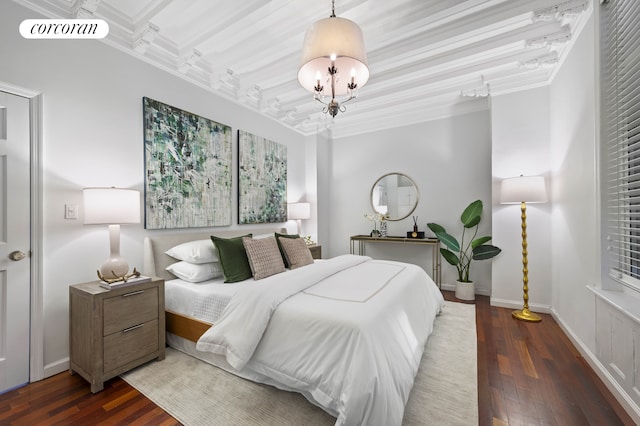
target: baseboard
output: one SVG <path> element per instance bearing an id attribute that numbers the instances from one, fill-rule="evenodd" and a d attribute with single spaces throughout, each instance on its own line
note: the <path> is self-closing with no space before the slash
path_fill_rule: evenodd
<path id="1" fill-rule="evenodd" d="M 523 305 L 523 300 L 515 301 L 504 299 L 494 298 L 490 298 L 490 305 L 493 306 L 506 308 L 513 309 L 522 309 Z M 553 313 L 550 305 L 546 305 L 531 303 L 529 303 L 529 309 L 534 312 L 549 314 Z"/>
<path id="2" fill-rule="evenodd" d="M 69 357 L 62 359 L 44 366 L 44 377 L 42 378 L 47 378 L 65 371 L 69 370 Z"/>
<path id="3" fill-rule="evenodd" d="M 563 321 L 555 309 L 550 313 L 565 334 L 587 362 L 592 369 L 601 380 L 627 413 L 634 421 L 636 424 L 640 424 L 640 408 L 629 396 L 597 358 L 582 342 L 573 332 L 571 328 Z"/>

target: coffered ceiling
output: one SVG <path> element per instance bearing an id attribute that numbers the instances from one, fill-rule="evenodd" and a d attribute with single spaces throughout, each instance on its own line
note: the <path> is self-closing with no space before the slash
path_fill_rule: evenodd
<path id="1" fill-rule="evenodd" d="M 329 126 L 336 137 L 414 123 L 487 108 L 488 96 L 548 84 L 591 11 L 590 0 L 337 0 L 335 10 L 337 16 L 354 20 L 363 31 L 371 78 L 359 91 L 358 98 L 346 105 L 347 111 L 333 118 L 322 113 L 323 105 L 313 100 L 313 95 L 302 88 L 296 79 L 305 30 L 313 23 L 331 14 L 331 0 L 13 0 L 52 18 L 101 18 L 109 23 L 110 31 L 105 42 L 220 95 L 260 112 L 304 134 L 310 134 Z"/>

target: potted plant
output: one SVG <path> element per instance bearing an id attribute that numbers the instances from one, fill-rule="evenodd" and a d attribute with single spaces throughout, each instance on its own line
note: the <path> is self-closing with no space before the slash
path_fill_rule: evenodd
<path id="1" fill-rule="evenodd" d="M 486 243 L 491 240 L 491 236 L 476 238 L 482 213 L 483 205 L 481 200 L 475 200 L 463 212 L 460 219 L 463 225 L 463 230 L 460 242 L 446 231 L 444 227 L 435 223 L 428 223 L 427 225 L 445 247 L 440 248 L 441 254 L 448 263 L 456 267 L 458 274 L 458 279 L 456 285 L 456 297 L 465 300 L 475 300 L 475 290 L 474 283 L 469 277 L 471 261 L 490 259 L 502 252 L 500 248 Z M 470 238 L 466 234 L 467 230 L 474 233 Z"/>

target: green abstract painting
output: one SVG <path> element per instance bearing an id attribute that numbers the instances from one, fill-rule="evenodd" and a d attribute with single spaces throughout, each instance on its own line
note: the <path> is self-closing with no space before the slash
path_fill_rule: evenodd
<path id="1" fill-rule="evenodd" d="M 232 133 L 230 127 L 168 105 L 144 96 L 143 101 L 145 169 L 145 229 L 161 229 L 230 226 L 232 221 Z"/>
<path id="2" fill-rule="evenodd" d="M 286 222 L 287 216 L 286 192 L 287 188 L 287 150 L 286 146 L 246 132 L 238 130 L 238 224 L 275 223 Z"/>

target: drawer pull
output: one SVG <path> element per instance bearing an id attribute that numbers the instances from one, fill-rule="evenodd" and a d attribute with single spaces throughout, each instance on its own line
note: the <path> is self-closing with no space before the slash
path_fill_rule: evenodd
<path id="1" fill-rule="evenodd" d="M 127 297 L 144 293 L 146 291 L 144 290 L 139 290 L 134 292 L 123 294 L 122 297 Z"/>
<path id="2" fill-rule="evenodd" d="M 121 332 L 126 333 L 127 333 L 136 329 L 143 327 L 144 324 L 139 324 L 125 329 Z"/>

